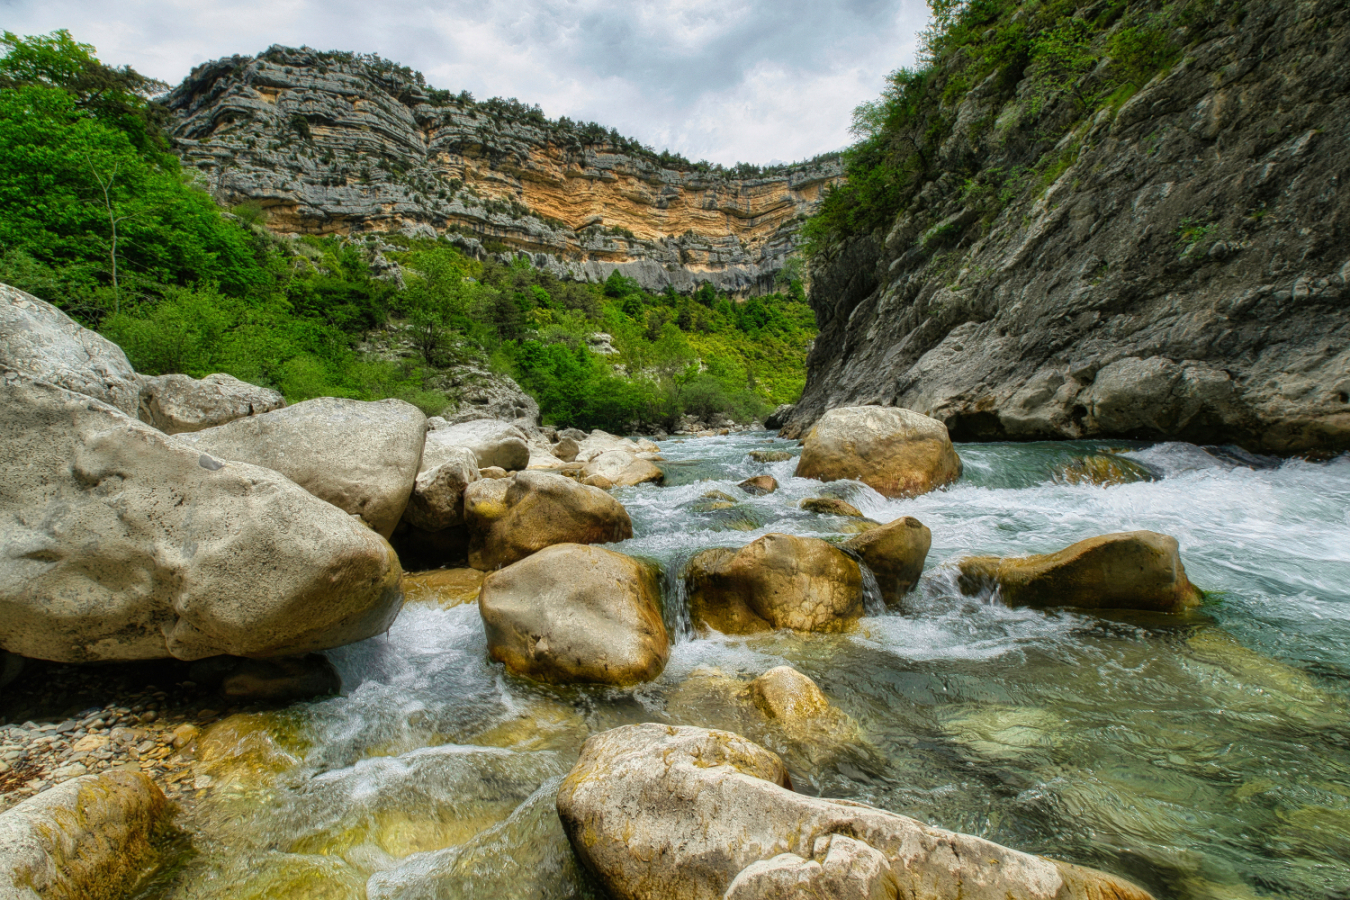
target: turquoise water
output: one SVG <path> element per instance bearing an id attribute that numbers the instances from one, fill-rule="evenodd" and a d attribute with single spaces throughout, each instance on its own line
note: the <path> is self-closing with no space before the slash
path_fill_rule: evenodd
<path id="1" fill-rule="evenodd" d="M 758 433 L 664 443 L 668 487 L 640 486 L 615 492 L 634 518 L 635 538 L 616 547 L 666 567 L 666 616 L 677 638 L 663 678 L 635 690 L 536 687 L 489 663 L 476 606 L 408 605 L 388 635 L 329 653 L 343 674 L 344 695 L 252 720 L 213 750 L 214 778 L 189 822 L 195 845 L 145 896 L 263 898 L 596 897 L 572 858 L 553 809 L 554 791 L 588 734 L 630 722 L 659 721 L 735 729 L 783 754 L 802 792 L 858 800 L 1023 849 L 1113 871 L 1140 882 L 1161 898 L 1350 898 L 1350 460 L 1280 463 L 1179 444 L 1066 443 L 961 445 L 966 475 L 952 488 L 910 500 L 888 501 L 858 484 L 823 485 L 791 477 L 796 462 L 752 463 L 748 450 L 797 447 Z M 839 539 L 848 520 L 802 512 L 797 501 L 824 492 L 841 496 L 877 522 L 914 515 L 934 533 L 925 576 L 901 610 L 865 618 L 852 634 L 697 638 L 687 633 L 676 571 L 691 553 L 710 546 L 736 547 L 772 531 Z M 1016 611 L 956 591 L 951 563 L 963 555 L 1043 553 L 1094 534 L 1145 528 L 1176 536 L 1190 579 L 1210 594 L 1202 611 L 1185 616 Z M 811 676 L 856 727 L 839 741 L 799 744 L 768 726 L 742 696 L 748 680 L 785 661 Z M 1071 458 L 1109 448 L 1146 467 L 1156 480 L 1106 487 L 1064 483 L 1056 473 Z M 740 497 L 736 482 L 767 471 L 781 490 L 710 514 L 692 509 L 710 489 Z"/>

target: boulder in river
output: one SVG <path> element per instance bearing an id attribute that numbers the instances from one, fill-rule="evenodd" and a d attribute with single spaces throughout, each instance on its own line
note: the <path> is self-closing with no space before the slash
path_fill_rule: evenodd
<path id="1" fill-rule="evenodd" d="M 469 562 L 475 568 L 488 571 L 509 565 L 551 545 L 563 543 L 591 544 L 617 542 L 632 537 L 632 521 L 622 505 L 602 489 L 581 484 L 562 475 L 526 470 L 503 480 L 479 479 L 465 491 L 465 516 L 470 535 Z"/>
<path id="2" fill-rule="evenodd" d="M 1133 460 L 1110 453 L 1077 457 L 1058 467 L 1054 474 L 1055 480 L 1069 484 L 1087 484 L 1105 486 L 1155 480 L 1155 476 L 1148 468 Z"/>
<path id="3" fill-rule="evenodd" d="M 764 475 L 759 475 L 747 479 L 739 483 L 738 487 L 744 492 L 753 496 L 761 496 L 773 493 L 778 489 L 778 484 L 772 476 Z"/>
<path id="4" fill-rule="evenodd" d="M 187 433 L 221 425 L 237 419 L 281 409 L 287 405 L 280 392 L 247 383 L 227 374 L 213 374 L 199 380 L 180 374 L 167 374 L 145 379 L 140 394 L 138 417 L 167 434 Z"/>
<path id="5" fill-rule="evenodd" d="M 401 400 L 363 401 L 335 398 L 318 398 L 263 414 L 237 419 L 227 424 L 181 436 L 193 446 L 216 458 L 253 464 L 278 471 L 314 495 L 362 519 L 383 537 L 389 538 L 408 504 L 420 465 L 427 418 L 414 406 Z"/>
<path id="6" fill-rule="evenodd" d="M 464 493 L 468 486 L 480 477 L 475 454 L 468 447 L 445 447 L 437 454 L 438 464 L 428 467 L 425 460 L 414 482 L 414 487 L 403 518 L 413 526 L 429 533 L 464 524 Z"/>
<path id="7" fill-rule="evenodd" d="M 610 450 L 600 454 L 588 462 L 582 471 L 582 477 L 600 476 L 607 479 L 613 486 L 620 487 L 650 482 L 659 483 L 664 480 L 664 472 L 651 461 L 637 458 L 634 454 L 624 450 Z"/>
<path id="8" fill-rule="evenodd" d="M 830 497 L 811 497 L 803 500 L 799 503 L 799 507 L 804 510 L 820 514 L 857 518 L 864 518 L 863 513 L 850 504 L 838 498 Z"/>
<path id="9" fill-rule="evenodd" d="M 130 416 L 136 416 L 139 408 L 142 376 L 137 375 L 121 348 L 95 332 L 80 326 L 53 305 L 7 285 L 0 284 L 0 367 L 108 403 Z"/>
<path id="10" fill-rule="evenodd" d="M 766 463 L 786 461 L 791 459 L 791 455 L 788 451 L 774 450 L 754 450 L 749 452 L 748 456 L 753 461 L 762 463 Z"/>
<path id="11" fill-rule="evenodd" d="M 786 665 L 773 668 L 756 678 L 750 685 L 750 696 L 757 708 L 792 740 L 811 745 L 813 749 L 824 746 L 841 744 L 856 736 L 857 728 L 850 718 L 832 705 L 813 679 L 791 667 Z"/>
<path id="12" fill-rule="evenodd" d="M 450 425 L 438 418 L 431 418 L 428 423 L 425 454 L 435 464 L 440 464 L 443 447 L 466 447 L 474 452 L 479 469 L 498 467 L 509 472 L 526 469 L 530 460 L 529 437 L 517 426 L 509 422 L 487 419 L 481 419 Z"/>
<path id="13" fill-rule="evenodd" d="M 158 855 L 154 840 L 168 814 L 168 801 L 161 790 L 145 773 L 117 770 L 71 779 L 26 800 L 0 814 L 0 898 L 7 900 L 36 900 L 40 898 L 87 898 L 91 900 L 111 900 L 129 893 Z"/>
<path id="14" fill-rule="evenodd" d="M 962 473 L 962 464 L 942 423 L 910 410 L 896 407 L 860 406 L 833 409 L 821 417 L 806 437 L 796 471 L 796 476 L 826 481 L 847 479 L 861 481 L 886 497 L 908 497 L 922 494 L 955 481 Z"/>
<path id="15" fill-rule="evenodd" d="M 406 605 L 416 603 L 434 603 L 445 609 L 476 601 L 486 574 L 474 568 L 445 568 L 422 572 L 405 574 L 402 581 Z"/>
<path id="16" fill-rule="evenodd" d="M 1071 607 L 1086 609 L 1126 609 L 1177 612 L 1199 605 L 1202 594 L 1189 583 L 1178 550 L 1178 542 L 1172 537 L 1147 530 L 1098 536 L 1081 541 L 1055 553 L 1016 558 L 974 557 L 959 561 L 961 591 L 972 594 L 996 585 L 1008 606 Z"/>
<path id="17" fill-rule="evenodd" d="M 688 562 L 685 575 L 693 624 L 729 634 L 743 634 L 780 628 L 802 631 L 839 631 L 850 625 L 864 614 L 861 573 L 858 564 L 841 550 L 823 540 L 771 533 L 736 551 L 720 548 L 703 551 Z"/>
<path id="18" fill-rule="evenodd" d="M 579 760 L 559 788 L 556 807 L 576 855 L 615 900 L 770 900 L 829 897 L 961 898 L 965 900 L 1152 900 L 1147 892 L 1111 875 L 1011 849 L 974 836 L 948 831 L 860 803 L 812 797 L 792 792 L 786 766 L 775 754 L 733 733 L 646 723 L 624 726 L 592 736 L 583 746 Z M 783 869 L 794 869 L 799 881 L 784 877 Z M 858 893 L 831 893 L 845 887 Z"/>
<path id="19" fill-rule="evenodd" d="M 260 657 L 301 653 L 350 643 L 385 631 L 401 608 L 400 567 L 388 543 L 343 511 L 318 499 L 273 470 L 217 458 L 88 397 L 12 374 L 0 377 L 0 530 L 7 538 L 0 550 L 0 646 L 27 657 L 64 662 L 177 658 L 190 660 L 218 654 Z"/>
<path id="20" fill-rule="evenodd" d="M 906 516 L 879 527 L 872 528 L 846 541 L 843 547 L 857 554 L 872 572 L 887 606 L 893 607 L 899 604 L 904 595 L 912 589 L 922 574 L 927 553 L 931 547 L 931 531 L 917 519 Z"/>
<path id="21" fill-rule="evenodd" d="M 659 607 L 660 586 L 653 568 L 620 553 L 579 544 L 559 544 L 547 548 L 486 577 L 478 601 L 487 636 L 489 655 L 516 674 L 551 683 L 579 682 L 629 685 L 652 680 L 662 673 L 669 655 L 668 638 Z"/>

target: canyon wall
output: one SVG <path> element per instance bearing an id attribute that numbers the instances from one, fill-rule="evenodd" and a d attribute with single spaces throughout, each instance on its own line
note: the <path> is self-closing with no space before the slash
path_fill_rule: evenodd
<path id="1" fill-rule="evenodd" d="M 1350 8 L 1337 0 L 1236 3 L 1204 28 L 1177 29 L 1180 58 L 1122 103 L 1105 102 L 1065 129 L 1052 120 L 1070 106 L 1040 103 L 1040 116 L 1026 116 L 1033 72 L 995 72 L 936 111 L 946 129 L 933 147 L 938 173 L 921 183 L 886 227 L 835 239 L 814 262 L 811 302 L 822 330 L 809 359 L 808 385 L 784 432 L 802 436 L 825 410 L 842 405 L 873 403 L 908 407 L 944 421 L 959 441 L 1123 437 L 1237 444 L 1259 452 L 1333 454 L 1350 448 Z M 1085 96 L 1113 63 L 1104 57 L 1074 88 Z M 941 59 L 933 77 L 953 78 L 963 60 Z M 1108 6 L 1100 3 L 1079 13 L 1090 22 Z M 1007 195 L 980 203 L 1004 184 Z M 1033 149 L 1049 132 L 1051 147 Z"/>
<path id="2" fill-rule="evenodd" d="M 175 149 L 222 204 L 260 204 L 268 228 L 281 233 L 319 234 L 391 231 L 427 235 L 448 233 L 473 251 L 526 251 L 543 267 L 584 280 L 601 280 L 617 268 L 652 291 L 671 285 L 684 292 L 708 280 L 721 290 L 742 294 L 770 290 L 787 257 L 798 247 L 797 228 L 843 171 L 837 157 L 763 170 L 720 170 L 658 155 L 601 128 L 545 119 L 538 109 L 503 101 L 480 102 L 428 88 L 417 74 L 374 57 L 273 47 L 261 56 L 221 59 L 198 67 L 167 99 Z"/>

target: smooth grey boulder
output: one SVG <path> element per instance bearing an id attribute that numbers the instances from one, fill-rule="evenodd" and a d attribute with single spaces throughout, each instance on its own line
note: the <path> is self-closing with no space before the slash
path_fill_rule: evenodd
<path id="1" fill-rule="evenodd" d="M 113 771 L 69 780 L 28 799 L 0 814 L 0 900 L 47 900 L 51 898 L 83 898 L 105 900 L 121 897 L 132 888 L 156 856 L 153 836 L 169 810 L 166 797 L 148 776 L 139 772 Z"/>
<path id="2" fill-rule="evenodd" d="M 7 372 L 0 380 L 0 620 L 0 647 L 29 658 L 76 662 L 174 657 L 189 660 L 221 654 L 258 657 L 298 654 L 353 642 L 385 631 L 400 609 L 399 564 L 387 542 L 341 510 L 320 500 L 272 469 L 217 458 L 86 396 Z"/>
<path id="3" fill-rule="evenodd" d="M 415 406 L 400 400 L 363 401 L 334 398 L 318 398 L 181 437 L 216 458 L 240 461 L 274 469 L 321 499 L 361 518 L 383 537 L 389 538 L 407 506 L 421 464 L 426 418 Z"/>
<path id="4" fill-rule="evenodd" d="M 846 479 L 861 481 L 889 498 L 917 496 L 955 481 L 962 474 L 962 463 L 942 423 L 908 409 L 878 406 L 857 406 L 831 409 L 823 415 L 803 440 L 803 449 L 795 473 L 799 477 L 830 481 Z"/>
<path id="5" fill-rule="evenodd" d="M 0 284 L 0 367 L 106 402 L 132 416 L 137 415 L 142 377 L 137 375 L 121 348 L 94 332 L 79 325 L 51 304 L 9 286 Z"/>
<path id="6" fill-rule="evenodd" d="M 480 477 L 475 454 L 468 447 L 445 447 L 438 452 L 439 464 L 429 468 L 424 464 L 415 481 L 414 488 L 403 518 L 413 526 L 429 533 L 464 524 L 464 493 L 468 486 Z"/>
<path id="7" fill-rule="evenodd" d="M 1010 849 L 978 837 L 945 830 L 859 803 L 811 797 L 793 792 L 785 765 L 775 754 L 733 733 L 646 723 L 624 726 L 592 736 L 583 747 L 578 762 L 561 784 L 556 802 L 559 814 L 576 855 L 615 900 L 767 900 L 797 896 L 816 898 L 851 895 L 778 893 L 790 866 L 821 886 L 833 881 L 868 898 L 894 896 L 876 857 L 884 859 L 900 898 L 983 900 L 1152 900 L 1146 891 L 1110 875 Z M 856 843 L 835 845 L 842 837 Z M 802 862 L 780 858 L 791 853 Z"/>
<path id="8" fill-rule="evenodd" d="M 606 479 L 614 486 L 619 487 L 651 482 L 660 482 L 664 480 L 664 472 L 649 460 L 637 458 L 633 453 L 623 450 L 608 450 L 597 455 L 586 464 L 581 473 L 582 477 L 600 476 Z"/>
<path id="9" fill-rule="evenodd" d="M 140 419 L 168 434 L 188 433 L 225 424 L 236 419 L 284 408 L 287 402 L 279 392 L 242 381 L 227 374 L 217 373 L 198 380 L 182 374 L 171 374 L 145 378 L 141 389 L 138 412 Z"/>
<path id="10" fill-rule="evenodd" d="M 499 467 L 507 471 L 518 471 L 528 467 L 530 459 L 529 437 L 512 423 L 489 419 L 480 419 L 453 425 L 447 424 L 441 419 L 434 418 L 429 421 L 425 452 L 430 464 L 439 465 L 449 447 L 467 447 L 475 453 L 478 468 Z"/>
<path id="11" fill-rule="evenodd" d="M 660 588 L 655 569 L 621 553 L 579 544 L 553 545 L 486 577 L 478 600 L 491 658 L 504 664 L 515 674 L 553 683 L 600 683 L 624 686 L 652 680 L 662 673 L 669 655 L 669 644 L 659 605 Z"/>

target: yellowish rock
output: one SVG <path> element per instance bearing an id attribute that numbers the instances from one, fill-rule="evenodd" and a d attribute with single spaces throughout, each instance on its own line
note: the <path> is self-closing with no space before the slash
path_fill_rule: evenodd
<path id="1" fill-rule="evenodd" d="M 1055 480 L 1069 484 L 1087 484 L 1105 486 L 1155 480 L 1153 474 L 1144 466 L 1132 460 L 1112 454 L 1099 454 L 1076 458 L 1060 466 L 1055 473 Z"/>
<path id="2" fill-rule="evenodd" d="M 891 607 L 899 605 L 904 595 L 912 589 L 922 574 L 927 553 L 931 547 L 931 531 L 915 518 L 906 516 L 879 527 L 874 527 L 846 541 L 842 546 L 858 555 L 872 572 L 886 604 Z"/>
<path id="3" fill-rule="evenodd" d="M 796 471 L 797 476 L 825 481 L 860 480 L 886 497 L 908 497 L 924 493 L 953 482 L 962 474 L 962 464 L 942 423 L 913 411 L 895 407 L 863 406 L 832 409 L 826 412 L 806 436 Z"/>
<path id="4" fill-rule="evenodd" d="M 587 544 L 616 542 L 632 537 L 631 519 L 622 505 L 603 490 L 583 485 L 560 475 L 526 470 L 499 481 L 478 480 L 465 491 L 465 516 L 470 533 L 469 562 L 476 569 L 491 571 L 518 561 L 548 546 L 565 543 Z"/>
<path id="5" fill-rule="evenodd" d="M 402 582 L 406 603 L 434 603 L 446 609 L 476 601 L 486 573 L 472 568 L 453 569 L 442 569 L 425 572 L 405 574 Z"/>

